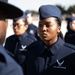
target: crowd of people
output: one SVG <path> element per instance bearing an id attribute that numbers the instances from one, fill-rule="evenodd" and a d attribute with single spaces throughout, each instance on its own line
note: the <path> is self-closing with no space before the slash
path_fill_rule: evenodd
<path id="1" fill-rule="evenodd" d="M 14 6 L 8 3 L 7 0 L 0 0 L 0 75 L 75 75 L 75 40 L 75 17 L 74 12 L 71 16 L 68 21 L 67 28 L 68 31 L 67 32 L 65 35 L 65 37 L 63 37 L 63 34 L 61 30 L 62 15 L 61 11 L 57 6 L 53 5 L 42 5 L 40 6 L 38 11 L 39 13 L 39 20 L 38 27 L 32 23 L 33 19 L 33 16 L 31 11 L 27 9 L 26 11 L 23 11 L 17 7 Z M 10 36 L 5 39 L 6 35 L 7 26 L 6 19 L 12 19 L 13 21 L 13 28 L 14 34 Z M 6 43 L 3 45 L 4 41 Z"/>

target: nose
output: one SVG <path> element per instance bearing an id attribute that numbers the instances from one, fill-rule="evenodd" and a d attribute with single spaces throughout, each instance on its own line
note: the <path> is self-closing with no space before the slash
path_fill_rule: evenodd
<path id="1" fill-rule="evenodd" d="M 42 30 L 46 31 L 45 30 L 47 29 L 45 25 L 43 25 L 42 28 Z"/>
<path id="2" fill-rule="evenodd" d="M 17 27 L 18 26 L 14 26 L 13 29 L 16 29 Z"/>

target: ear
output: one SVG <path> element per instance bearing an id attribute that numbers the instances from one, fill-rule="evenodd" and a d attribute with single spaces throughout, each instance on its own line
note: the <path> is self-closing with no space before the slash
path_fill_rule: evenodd
<path id="1" fill-rule="evenodd" d="M 58 29 L 57 31 L 59 34 L 61 30 L 61 26 L 58 26 Z"/>
<path id="2" fill-rule="evenodd" d="M 28 28 L 28 25 L 25 25 L 25 30 L 29 29 Z"/>

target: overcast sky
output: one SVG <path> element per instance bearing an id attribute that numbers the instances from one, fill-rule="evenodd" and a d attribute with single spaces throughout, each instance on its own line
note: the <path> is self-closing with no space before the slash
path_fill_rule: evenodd
<path id="1" fill-rule="evenodd" d="M 75 0 L 8 0 L 8 2 L 18 7 L 24 11 L 28 9 L 33 10 L 39 11 L 38 10 L 38 9 L 41 5 L 50 4 L 54 5 L 59 4 L 65 7 L 66 9 L 70 6 L 75 4 Z"/>

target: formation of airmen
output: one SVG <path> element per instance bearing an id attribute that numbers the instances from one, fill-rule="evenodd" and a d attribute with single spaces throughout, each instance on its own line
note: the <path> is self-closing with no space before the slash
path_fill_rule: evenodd
<path id="1" fill-rule="evenodd" d="M 75 16 L 72 16 L 70 19 L 70 20 L 69 24 L 67 28 L 68 28 L 68 32 L 66 34 L 65 38 L 63 38 L 63 35 L 61 31 L 61 27 L 62 15 L 61 11 L 57 6 L 53 5 L 42 5 L 40 6 L 38 11 L 39 13 L 39 20 L 38 27 L 35 26 L 32 22 L 32 16 L 33 16 L 31 11 L 29 10 L 27 10 L 24 12 L 20 9 L 19 8 L 12 5 L 7 2 L 7 0 L 0 0 L 0 75 L 75 75 L 75 44 L 74 40 L 75 32 L 75 26 L 74 28 L 75 22 Z M 14 34 L 8 37 L 5 41 L 7 26 L 6 19 L 13 19 L 13 28 Z M 5 43 L 4 47 L 3 45 L 4 41 Z"/>

